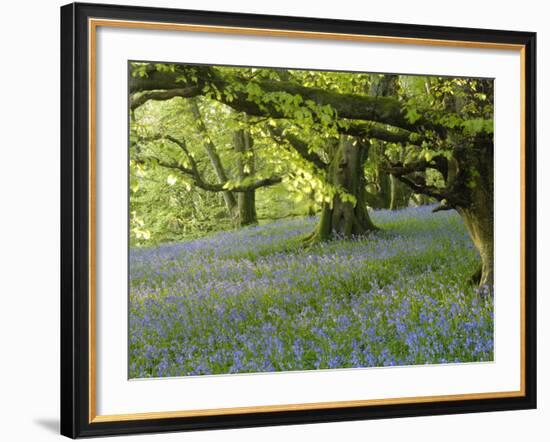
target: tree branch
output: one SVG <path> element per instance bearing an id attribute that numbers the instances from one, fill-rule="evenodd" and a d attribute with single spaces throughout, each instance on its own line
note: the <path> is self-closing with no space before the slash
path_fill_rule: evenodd
<path id="1" fill-rule="evenodd" d="M 143 163 L 147 160 L 155 160 L 160 166 L 176 170 L 188 176 L 192 179 L 195 186 L 207 191 L 216 192 L 224 192 L 228 191 L 235 192 L 245 192 L 264 187 L 272 186 L 281 182 L 283 178 L 277 176 L 260 179 L 245 185 L 228 185 L 229 181 L 222 183 L 210 183 L 204 180 L 200 172 L 194 159 L 187 148 L 185 140 L 180 140 L 170 135 L 163 136 L 159 135 L 151 138 L 147 138 L 147 141 L 152 141 L 165 139 L 179 146 L 185 154 L 192 168 L 188 168 L 176 162 L 168 162 L 154 156 L 149 156 L 136 160 Z"/>
<path id="2" fill-rule="evenodd" d="M 442 155 L 438 155 L 429 161 L 421 160 L 404 164 L 400 163 L 391 163 L 387 166 L 383 167 L 384 171 L 393 175 L 401 181 L 406 184 L 416 193 L 424 194 L 433 197 L 442 202 L 441 206 L 437 207 L 434 211 L 449 210 L 459 205 L 464 205 L 468 203 L 462 192 L 457 191 L 455 183 L 447 183 L 446 187 L 442 188 L 427 185 L 423 176 L 419 175 L 420 172 L 424 172 L 429 168 L 439 170 L 447 180 L 447 167 L 446 169 L 447 159 Z"/>
<path id="3" fill-rule="evenodd" d="M 272 93 L 283 93 L 302 96 L 303 102 L 310 100 L 320 106 L 329 105 L 335 110 L 339 118 L 373 121 L 415 131 L 422 127 L 427 127 L 431 126 L 430 122 L 423 118 L 419 118 L 415 123 L 411 123 L 407 118 L 401 102 L 392 97 L 362 95 L 346 93 L 339 93 L 319 88 L 302 86 L 293 81 L 283 81 L 260 79 L 254 82 L 266 95 Z M 179 66 L 175 72 L 165 72 L 151 71 L 147 77 L 130 77 L 130 92 L 133 94 L 137 92 L 152 91 L 161 89 L 170 90 L 173 96 L 190 96 L 203 94 L 203 86 L 208 86 L 219 91 L 232 90 L 231 97 L 223 93 L 213 96 L 218 100 L 237 110 L 255 116 L 267 116 L 275 118 L 291 118 L 273 102 L 265 101 L 260 104 L 251 99 L 246 91 L 246 82 L 235 75 L 222 77 L 213 67 L 203 67 L 193 74 L 197 77 L 196 83 L 185 82 L 185 72 L 191 68 L 184 66 Z M 146 94 L 141 101 L 147 99 Z"/>
<path id="4" fill-rule="evenodd" d="M 404 143 L 417 144 L 422 141 L 422 137 L 418 134 L 402 128 L 387 125 L 372 121 L 360 122 L 354 121 L 350 121 L 340 128 L 340 132 L 357 137 L 374 138 L 383 141 L 397 143 Z"/>
<path id="5" fill-rule="evenodd" d="M 447 167 L 446 169 L 447 160 L 445 156 L 441 155 L 436 155 L 429 161 L 422 159 L 405 163 L 393 163 L 389 161 L 387 165 L 383 166 L 383 170 L 396 176 L 409 174 L 417 172 L 424 172 L 428 169 L 434 169 L 440 171 L 445 177 L 447 174 Z"/>
<path id="6" fill-rule="evenodd" d="M 447 198 L 447 195 L 442 191 L 445 189 L 440 189 L 435 187 L 426 185 L 424 181 L 417 178 L 412 177 L 404 175 L 393 175 L 402 182 L 410 187 L 415 193 L 424 194 L 435 198 L 440 201 Z"/>
<path id="7" fill-rule="evenodd" d="M 152 90 L 136 93 L 130 96 L 130 109 L 134 110 L 145 103 L 150 100 L 163 101 L 171 99 L 175 97 L 181 97 L 186 98 L 193 97 L 200 94 L 201 88 L 197 86 L 191 86 L 186 88 L 177 88 L 162 90 Z"/>

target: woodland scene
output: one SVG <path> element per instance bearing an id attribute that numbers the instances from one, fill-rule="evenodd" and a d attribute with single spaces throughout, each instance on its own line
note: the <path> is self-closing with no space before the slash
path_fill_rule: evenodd
<path id="1" fill-rule="evenodd" d="M 493 79 L 223 66 L 129 61 L 129 306 L 129 377 L 135 378 L 493 361 Z"/>

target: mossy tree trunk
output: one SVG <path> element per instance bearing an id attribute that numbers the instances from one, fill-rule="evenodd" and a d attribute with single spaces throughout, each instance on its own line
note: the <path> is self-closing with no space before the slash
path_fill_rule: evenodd
<path id="1" fill-rule="evenodd" d="M 461 161 L 469 166 L 466 171 L 467 181 L 461 179 L 464 192 L 468 197 L 469 205 L 457 205 L 456 209 L 464 222 L 481 259 L 481 264 L 478 270 L 474 275 L 474 282 L 479 283 L 480 287 L 487 286 L 492 288 L 494 280 L 494 188 L 492 139 L 479 147 L 481 149 L 465 149 L 458 152 Z"/>
<path id="2" fill-rule="evenodd" d="M 255 171 L 253 144 L 252 138 L 247 130 L 240 129 L 234 132 L 234 149 L 239 154 L 237 159 L 238 179 L 241 181 L 254 175 Z M 257 224 L 257 217 L 255 201 L 255 189 L 237 193 L 238 217 L 238 224 L 240 227 Z"/>
<path id="3" fill-rule="evenodd" d="M 255 201 L 255 190 L 249 190 L 251 191 L 242 192 L 238 193 L 238 209 L 239 217 L 238 222 L 240 227 L 257 224 L 257 217 Z"/>
<path id="4" fill-rule="evenodd" d="M 364 163 L 368 154 L 368 142 L 347 136 L 341 136 L 338 146 L 327 171 L 327 181 L 338 190 L 330 203 L 324 203 L 322 209 L 319 223 L 315 231 L 307 238 L 307 242 L 313 242 L 327 240 L 334 236 L 349 237 L 356 235 L 361 235 L 376 229 L 369 216 L 366 206 L 366 186 L 364 174 Z M 353 198 L 346 198 L 345 194 Z"/>

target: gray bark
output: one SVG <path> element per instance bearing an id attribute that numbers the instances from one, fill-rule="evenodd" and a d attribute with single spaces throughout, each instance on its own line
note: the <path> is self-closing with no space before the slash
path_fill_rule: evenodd
<path id="1" fill-rule="evenodd" d="M 212 166 L 216 174 L 217 179 L 220 184 L 226 183 L 228 180 L 227 174 L 222 164 L 216 148 L 208 135 L 208 131 L 204 122 L 198 106 L 195 99 L 189 100 L 191 113 L 194 117 L 202 138 L 204 148 L 210 160 Z M 228 190 L 222 191 L 222 193 L 226 207 L 231 217 L 235 217 L 237 214 L 237 202 L 233 193 Z"/>

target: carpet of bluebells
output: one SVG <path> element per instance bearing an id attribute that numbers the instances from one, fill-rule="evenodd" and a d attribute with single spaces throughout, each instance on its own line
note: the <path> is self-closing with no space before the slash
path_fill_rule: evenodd
<path id="1" fill-rule="evenodd" d="M 302 237 L 316 227 L 316 218 L 287 220 L 239 230 L 220 233 L 202 239 L 150 248 L 132 249 L 130 253 L 130 378 L 236 373 L 490 361 L 493 357 L 493 302 L 490 296 L 481 297 L 467 281 L 477 266 L 478 258 L 461 220 L 455 212 L 431 213 L 431 206 L 393 211 L 376 211 L 371 215 L 381 231 L 349 240 L 336 240 L 307 248 L 301 246 Z"/>

